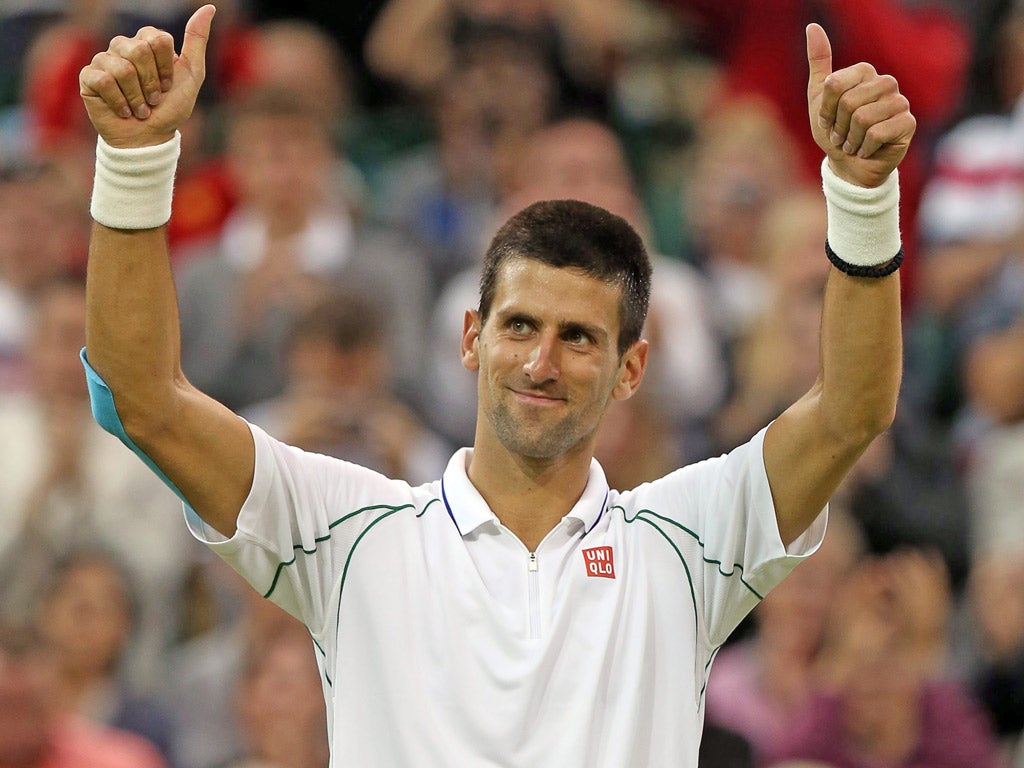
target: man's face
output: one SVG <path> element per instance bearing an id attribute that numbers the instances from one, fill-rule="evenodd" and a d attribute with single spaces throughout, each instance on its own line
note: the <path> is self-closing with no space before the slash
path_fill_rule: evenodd
<path id="1" fill-rule="evenodd" d="M 627 399 L 639 384 L 646 356 L 646 342 L 638 342 L 619 359 L 618 348 L 620 287 L 586 275 L 578 269 L 557 268 L 529 259 L 512 259 L 501 269 L 489 317 L 482 327 L 477 312 L 468 312 L 463 340 L 463 360 L 467 368 L 478 371 L 478 446 L 495 439 L 510 453 L 533 459 L 552 459 L 577 451 L 592 453 L 596 430 L 611 398 Z"/>

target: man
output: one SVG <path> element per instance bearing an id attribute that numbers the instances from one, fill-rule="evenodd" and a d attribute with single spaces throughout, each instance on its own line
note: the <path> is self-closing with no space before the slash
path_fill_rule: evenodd
<path id="1" fill-rule="evenodd" d="M 829 201 L 832 274 L 824 308 L 822 375 L 808 394 L 748 443 L 732 452 L 624 493 L 609 489 L 591 453 L 607 403 L 631 397 L 644 375 L 648 345 L 640 336 L 649 290 L 649 266 L 639 238 L 621 219 L 591 205 L 568 201 L 538 203 L 517 214 L 498 233 L 485 261 L 479 310 L 466 311 L 461 351 L 464 365 L 478 373 L 478 419 L 474 447 L 456 453 L 440 481 L 413 488 L 365 469 L 285 447 L 196 390 L 180 373 L 174 293 L 162 227 L 169 216 L 176 129 L 187 118 L 204 75 L 204 53 L 214 10 L 205 5 L 190 20 L 179 57 L 168 34 L 147 27 L 132 39 L 117 38 L 81 72 L 82 96 L 99 134 L 88 313 L 87 363 L 97 417 L 165 477 L 186 501 L 190 526 L 264 594 L 303 619 L 312 636 L 324 683 L 335 766 L 696 766 L 706 676 L 717 649 L 744 614 L 821 540 L 828 497 L 867 445 L 892 421 L 900 377 L 898 190 L 893 171 L 909 145 L 915 122 L 894 81 L 864 63 L 832 74 L 829 42 L 820 26 L 807 28 L 811 130 L 829 159 L 822 170 Z"/>

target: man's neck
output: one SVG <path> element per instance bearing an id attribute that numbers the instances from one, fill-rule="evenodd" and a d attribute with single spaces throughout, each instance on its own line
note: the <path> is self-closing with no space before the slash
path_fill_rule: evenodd
<path id="1" fill-rule="evenodd" d="M 502 524 L 514 533 L 532 553 L 541 541 L 573 507 L 582 495 L 587 485 L 592 453 L 584 449 L 552 459 L 534 459 L 510 453 L 501 446 L 478 440 L 467 468 L 468 477 Z"/>

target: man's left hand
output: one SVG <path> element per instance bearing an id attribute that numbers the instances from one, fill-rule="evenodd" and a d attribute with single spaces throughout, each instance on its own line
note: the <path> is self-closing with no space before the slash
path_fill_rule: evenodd
<path id="1" fill-rule="evenodd" d="M 831 168 L 840 177 L 863 188 L 881 185 L 905 156 L 916 128 L 916 120 L 910 111 L 908 99 L 899 92 L 898 83 L 891 75 L 879 75 L 871 64 L 861 63 L 833 72 L 831 47 L 824 29 L 816 24 L 810 24 L 806 31 L 809 76 L 807 96 L 811 130 L 816 143 L 827 154 Z"/>

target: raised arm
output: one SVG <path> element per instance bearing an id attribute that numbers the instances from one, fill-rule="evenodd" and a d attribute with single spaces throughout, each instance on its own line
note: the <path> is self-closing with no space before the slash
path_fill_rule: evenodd
<path id="1" fill-rule="evenodd" d="M 868 64 L 859 64 L 833 73 L 829 40 L 820 26 L 812 24 L 807 30 L 809 116 L 814 139 L 828 157 L 822 172 L 828 205 L 830 257 L 834 264 L 826 289 L 821 330 L 821 369 L 814 387 L 771 425 L 765 438 L 764 457 L 783 542 L 790 543 L 808 527 L 869 443 L 890 426 L 894 417 L 901 375 L 902 347 L 897 253 L 900 249 L 896 209 L 898 190 L 894 171 L 906 152 L 917 125 L 893 78 L 879 74 Z"/>
<path id="2" fill-rule="evenodd" d="M 80 74 L 81 95 L 100 140 L 92 208 L 94 220 L 88 263 L 86 351 L 88 362 L 103 384 L 93 378 L 94 411 L 105 385 L 112 395 L 115 414 L 107 413 L 100 422 L 116 433 L 157 466 L 205 521 L 225 535 L 232 535 L 239 510 L 252 484 L 255 451 L 247 425 L 230 411 L 192 387 L 182 374 L 177 306 L 166 239 L 172 177 L 177 158 L 177 129 L 190 116 L 205 75 L 205 51 L 214 12 L 213 6 L 203 6 L 188 22 L 180 55 L 175 53 L 172 35 L 149 26 L 131 38 L 117 37 Z"/>

